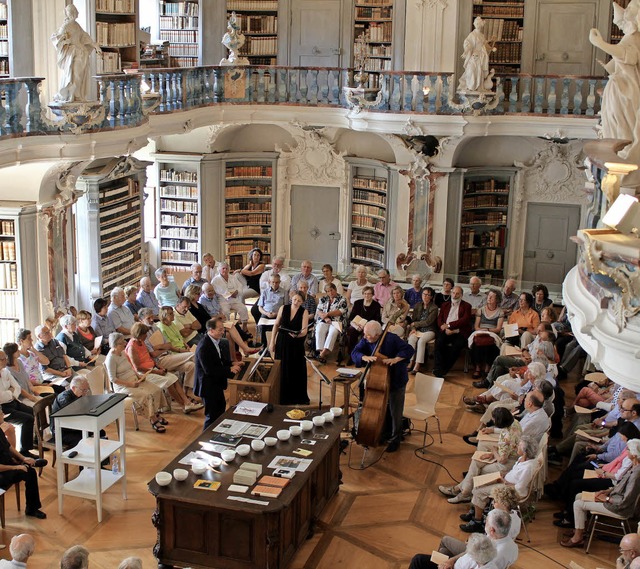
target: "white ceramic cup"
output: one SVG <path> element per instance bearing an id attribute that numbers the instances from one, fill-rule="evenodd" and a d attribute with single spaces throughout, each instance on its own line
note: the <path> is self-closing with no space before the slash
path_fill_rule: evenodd
<path id="1" fill-rule="evenodd" d="M 250 445 L 245 444 L 241 444 L 243 445 L 239 445 L 236 449 L 237 454 L 240 456 L 246 456 L 250 453 L 251 449 Z"/>
<path id="2" fill-rule="evenodd" d="M 291 435 L 296 436 L 300 436 L 303 430 L 301 426 L 297 425 L 293 425 L 289 427 L 289 432 L 290 430 Z"/>
<path id="3" fill-rule="evenodd" d="M 265 442 L 259 439 L 256 439 L 251 441 L 251 447 L 253 450 L 258 452 L 263 450 L 265 447 Z"/>
<path id="4" fill-rule="evenodd" d="M 276 445 L 278 441 L 279 440 L 275 437 L 266 437 L 263 439 L 266 445 L 271 447 Z"/>
<path id="5" fill-rule="evenodd" d="M 192 470 L 194 474 L 199 475 L 203 474 L 206 470 L 207 466 L 206 462 L 202 461 L 194 461 L 192 464 Z"/>
<path id="6" fill-rule="evenodd" d="M 177 468 L 173 470 L 173 477 L 178 481 L 185 481 L 188 476 L 188 471 L 184 469 L 180 468 Z"/>
<path id="7" fill-rule="evenodd" d="M 340 407 L 333 407 L 329 410 L 333 413 L 334 417 L 338 417 L 342 415 L 343 413 L 343 409 Z"/>
<path id="8" fill-rule="evenodd" d="M 234 460 L 236 455 L 236 451 L 235 450 L 227 449 L 229 450 L 224 450 L 221 452 L 221 456 L 222 460 L 228 463 L 233 461 Z"/>
<path id="9" fill-rule="evenodd" d="M 156 482 L 161 486 L 168 486 L 171 482 L 173 478 L 172 474 L 168 472 L 162 471 L 158 472 L 155 476 Z"/>
<path id="10" fill-rule="evenodd" d="M 291 434 L 289 430 L 284 429 L 282 430 L 277 431 L 276 435 L 278 439 L 282 441 L 286 441 L 290 439 Z"/>
<path id="11" fill-rule="evenodd" d="M 322 415 L 325 419 L 325 422 L 328 423 L 332 422 L 334 418 L 334 414 L 333 413 L 329 411 L 330 412 L 326 412 Z"/>
<path id="12" fill-rule="evenodd" d="M 323 426 L 325 423 L 325 417 L 322 415 L 318 416 L 314 416 L 312 420 L 314 425 L 317 426 Z"/>
<path id="13" fill-rule="evenodd" d="M 303 431 L 308 431 L 312 430 L 313 426 L 313 422 L 310 420 L 304 420 L 302 421 L 301 421 L 300 425 Z"/>

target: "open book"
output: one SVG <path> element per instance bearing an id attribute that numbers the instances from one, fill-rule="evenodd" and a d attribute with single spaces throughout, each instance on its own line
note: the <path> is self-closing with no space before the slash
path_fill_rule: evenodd
<path id="1" fill-rule="evenodd" d="M 492 455 L 489 459 L 482 458 L 485 454 L 491 454 L 485 451 L 476 451 L 472 456 L 472 460 L 474 460 L 487 464 L 491 464 L 496 462 L 496 458 Z"/>
<path id="2" fill-rule="evenodd" d="M 496 483 L 501 479 L 501 475 L 498 471 L 493 473 L 490 473 L 482 475 L 476 476 L 473 478 L 474 488 L 476 488 Z"/>
<path id="3" fill-rule="evenodd" d="M 574 405 L 574 409 L 576 413 L 581 414 L 589 414 L 593 413 L 596 409 L 589 409 L 578 405 Z"/>
<path id="4" fill-rule="evenodd" d="M 431 554 L 431 561 L 436 564 L 438 565 L 445 562 L 446 561 L 450 558 L 446 555 L 434 550 Z"/>
<path id="5" fill-rule="evenodd" d="M 360 316 L 356 315 L 351 322 L 351 326 L 357 329 L 364 328 L 368 321 Z"/>
<path id="6" fill-rule="evenodd" d="M 582 430 L 579 429 L 575 431 L 576 435 L 587 440 L 597 443 L 602 443 L 602 438 L 596 437 L 591 435 L 587 433 Z"/>
<path id="7" fill-rule="evenodd" d="M 518 356 L 518 357 L 522 355 L 522 350 L 519 348 L 514 346 L 506 345 L 505 346 L 504 351 L 504 355 L 509 356 Z"/>
<path id="8" fill-rule="evenodd" d="M 500 435 L 497 433 L 493 433 L 487 434 L 479 433 L 477 436 L 478 441 L 481 442 L 498 442 L 499 440 Z"/>
<path id="9" fill-rule="evenodd" d="M 508 323 L 504 323 L 503 325 L 503 329 L 505 338 L 515 337 L 519 335 L 518 327 L 517 323 L 512 324 Z"/>

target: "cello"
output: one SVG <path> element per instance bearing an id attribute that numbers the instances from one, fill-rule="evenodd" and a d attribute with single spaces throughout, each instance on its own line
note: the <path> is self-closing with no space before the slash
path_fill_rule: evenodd
<path id="1" fill-rule="evenodd" d="M 376 361 L 369 363 L 365 369 L 362 380 L 366 380 L 366 386 L 364 398 L 361 406 L 359 419 L 355 439 L 357 443 L 367 447 L 375 447 L 379 445 L 380 439 L 386 416 L 390 381 L 390 366 L 383 364 L 381 360 L 387 357 L 381 351 L 382 344 L 390 328 L 388 323 L 380 337 L 372 355 L 378 357 Z"/>

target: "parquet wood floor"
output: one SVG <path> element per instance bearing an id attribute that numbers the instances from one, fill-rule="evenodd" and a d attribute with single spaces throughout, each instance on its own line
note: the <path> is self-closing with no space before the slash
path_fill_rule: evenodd
<path id="1" fill-rule="evenodd" d="M 416 451 L 422 441 L 422 432 L 415 432 L 403 443 L 399 452 L 380 456 L 382 448 L 369 452 L 364 460 L 375 465 L 359 471 L 363 449 L 352 443 L 341 460 L 343 482 L 339 492 L 325 509 L 314 534 L 297 553 L 290 568 L 329 569 L 341 568 L 394 569 L 406 568 L 415 552 L 428 552 L 437 547 L 441 536 L 448 534 L 464 539 L 467 535 L 460 531 L 458 515 L 465 510 L 464 505 L 450 505 L 438 492 L 435 485 L 452 482 L 443 465 L 458 479 L 467 468 L 472 449 L 459 438 L 475 428 L 479 416 L 464 411 L 459 404 L 463 393 L 473 393 L 470 377 L 457 370 L 446 380 L 438 406 L 444 442 L 431 444 L 424 455 Z M 147 490 L 147 482 L 201 431 L 203 419 L 202 412 L 187 416 L 175 412 L 167 417 L 171 423 L 164 435 L 155 434 L 141 418 L 141 431 L 134 432 L 131 416 L 127 412 L 128 442 L 128 500 L 123 500 L 118 485 L 105 493 L 103 522 L 98 525 L 94 502 L 65 497 L 64 515 L 58 515 L 55 470 L 47 466 L 40 480 L 43 508 L 49 516 L 44 522 L 27 517 L 16 511 L 13 489 L 7 494 L 6 505 L 7 525 L 0 539 L 7 544 L 13 535 L 27 531 L 36 537 L 37 551 L 28 563 L 31 569 L 57 568 L 62 551 L 74 544 L 83 544 L 91 551 L 90 564 L 92 569 L 115 568 L 122 558 L 132 555 L 140 556 L 147 569 L 157 566 L 152 551 L 156 534 L 151 522 L 154 500 Z M 520 541 L 520 557 L 515 567 L 520 569 L 564 567 L 573 559 L 587 569 L 614 566 L 618 547 L 596 539 L 588 556 L 581 550 L 563 548 L 558 544 L 563 532 L 551 524 L 556 505 L 544 499 L 539 503 L 535 521 L 529 525 L 531 544 Z M 313 405 L 318 403 L 318 383 L 310 371 L 308 386 Z M 335 366 L 327 363 L 326 372 L 330 378 Z M 326 388 L 322 395 L 326 406 L 330 400 Z M 413 394 L 407 393 L 407 402 L 412 403 Z M 8 548 L 0 552 L 6 559 Z M 429 431 L 435 433 L 435 421 Z M 552 469 L 551 477 L 559 473 Z"/>

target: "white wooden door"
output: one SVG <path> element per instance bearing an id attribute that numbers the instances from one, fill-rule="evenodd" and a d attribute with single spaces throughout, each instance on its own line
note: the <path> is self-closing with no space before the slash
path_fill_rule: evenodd
<path id="1" fill-rule="evenodd" d="M 295 0 L 292 7 L 292 19 L 290 45 L 290 61 L 292 66 L 313 67 L 340 67 L 341 52 L 340 48 L 341 28 L 341 0 Z"/>
<path id="2" fill-rule="evenodd" d="M 540 0 L 538 4 L 534 56 L 534 74 L 550 75 L 590 75 L 594 58 L 593 47 L 588 39 L 590 29 L 596 26 L 597 3 L 593 1 L 559 2 L 547 0 Z"/>
<path id="3" fill-rule="evenodd" d="M 339 187 L 325 187 L 293 185 L 291 189 L 291 243 L 290 250 L 291 261 L 295 266 L 296 261 L 309 260 L 313 262 L 316 270 L 320 264 L 329 263 L 336 269 L 338 258 L 338 244 L 340 239 L 339 226 L 339 211 L 340 191 Z"/>
<path id="4" fill-rule="evenodd" d="M 553 284 L 561 284 L 569 270 L 575 265 L 577 258 L 577 246 L 570 238 L 576 234 L 579 226 L 580 214 L 580 207 L 575 205 L 545 204 L 528 203 L 527 213 L 523 270 L 523 281 Z"/>

